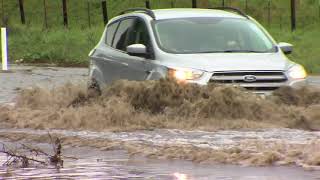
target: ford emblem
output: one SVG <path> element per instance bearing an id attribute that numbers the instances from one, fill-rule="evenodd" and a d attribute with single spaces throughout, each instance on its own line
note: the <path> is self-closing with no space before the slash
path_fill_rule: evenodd
<path id="1" fill-rule="evenodd" d="M 253 82 L 257 81 L 257 80 L 256 76 L 252 75 L 247 75 L 243 77 L 243 80 L 246 82 Z"/>

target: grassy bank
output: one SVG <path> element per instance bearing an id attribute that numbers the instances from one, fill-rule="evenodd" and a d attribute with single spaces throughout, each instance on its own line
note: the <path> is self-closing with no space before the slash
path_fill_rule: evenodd
<path id="1" fill-rule="evenodd" d="M 60 28 L 47 30 L 43 30 L 38 28 L 25 27 L 21 26 L 18 26 L 10 29 L 9 36 L 10 60 L 18 60 L 23 59 L 23 62 L 28 63 L 52 63 L 60 65 L 78 66 L 82 66 L 87 64 L 88 60 L 87 56 L 90 50 L 95 46 L 99 39 L 102 33 L 103 28 L 80 29 L 66 29 Z"/>
<path id="2" fill-rule="evenodd" d="M 273 28 L 269 30 L 270 32 L 278 42 L 288 42 L 293 44 L 294 45 L 294 49 L 293 54 L 288 56 L 290 59 L 305 66 L 309 73 L 315 74 L 319 74 L 320 72 L 320 33 L 319 28 L 320 30 L 320 24 L 316 25 L 311 25 L 292 33 L 289 29 L 285 30 L 281 30 Z"/>

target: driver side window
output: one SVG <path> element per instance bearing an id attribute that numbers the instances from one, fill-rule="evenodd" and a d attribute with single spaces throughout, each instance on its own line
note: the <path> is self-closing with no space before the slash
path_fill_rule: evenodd
<path id="1" fill-rule="evenodd" d="M 151 44 L 150 43 L 150 39 L 148 30 L 145 24 L 142 20 L 138 19 L 137 19 L 133 30 L 131 36 L 131 43 L 130 41 L 129 45 L 134 44 L 142 44 L 149 48 Z"/>
<path id="2" fill-rule="evenodd" d="M 151 50 L 151 46 L 149 33 L 146 25 L 144 21 L 140 19 L 136 18 L 128 18 L 123 20 L 122 20 L 118 26 L 118 28 L 113 41 L 112 46 L 114 48 L 122 51 L 126 51 L 127 46 L 134 44 L 142 44 L 146 46 L 147 47 L 147 51 L 150 52 Z"/>

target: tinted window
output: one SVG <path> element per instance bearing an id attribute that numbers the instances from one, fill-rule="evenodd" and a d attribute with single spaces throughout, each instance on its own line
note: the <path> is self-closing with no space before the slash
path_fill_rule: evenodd
<path id="1" fill-rule="evenodd" d="M 134 30 L 131 36 L 130 40 L 129 45 L 132 44 L 143 44 L 147 47 L 150 47 L 150 41 L 149 34 L 147 28 L 145 24 L 142 20 L 137 20 L 135 25 Z"/>
<path id="2" fill-rule="evenodd" d="M 106 44 L 110 46 L 111 46 L 115 33 L 119 24 L 119 22 L 115 22 L 117 23 L 114 23 L 110 25 L 107 27 L 106 40 Z"/>
<path id="3" fill-rule="evenodd" d="M 126 19 L 122 21 L 121 22 L 114 38 L 113 45 L 111 46 L 117 49 L 124 51 L 126 50 L 128 40 L 127 39 L 130 32 L 134 24 L 135 20 L 133 19 Z"/>

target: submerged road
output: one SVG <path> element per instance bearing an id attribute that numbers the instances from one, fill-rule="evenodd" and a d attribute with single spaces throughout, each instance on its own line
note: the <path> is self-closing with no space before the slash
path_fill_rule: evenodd
<path id="1" fill-rule="evenodd" d="M 229 165 L 205 164 L 199 164 L 186 161 L 176 160 L 163 160 L 149 159 L 139 156 L 130 156 L 124 151 L 103 151 L 87 147 L 74 147 L 66 146 L 63 150 L 63 155 L 77 158 L 76 160 L 72 159 L 64 159 L 64 168 L 46 167 L 12 168 L 0 167 L 0 179 L 24 179 L 95 179 L 112 180 L 116 179 L 121 180 L 127 179 L 140 180 L 148 179 L 165 180 L 319 180 L 320 172 L 314 171 L 305 171 L 301 168 L 293 167 L 249 167 Z M 30 144 L 36 146 L 49 153 L 52 153 L 50 144 L 41 143 L 43 144 Z M 0 141 L 5 143 L 12 147 L 17 145 L 9 141 L 0 139 Z M 0 163 L 5 162 L 7 158 L 4 154 L 0 154 Z"/>
<path id="2" fill-rule="evenodd" d="M 9 103 L 13 101 L 16 96 L 18 91 L 25 88 L 37 86 L 46 87 L 52 87 L 61 85 L 71 81 L 72 83 L 79 82 L 87 82 L 88 70 L 87 68 L 72 68 L 50 67 L 40 67 L 26 66 L 12 65 L 9 71 L 5 72 L 4 71 L 0 72 L 0 103 Z"/>
<path id="3" fill-rule="evenodd" d="M 320 171 L 306 171 L 299 167 L 245 167 L 224 165 L 208 164 L 201 164 L 178 160 L 152 160 L 141 157 L 131 157 L 123 151 L 102 151 L 92 148 L 76 148 L 64 147 L 64 152 L 68 155 L 76 155 L 79 159 L 76 161 L 66 160 L 65 167 L 58 170 L 53 168 L 8 169 L 4 167 L 0 167 L 0 178 L 6 176 L 6 179 L 13 179 L 20 178 L 25 179 L 40 178 L 65 178 L 108 179 L 184 179 L 189 180 L 197 179 L 242 180 L 246 179 L 255 180 L 265 180 L 269 179 L 276 180 L 307 180 L 309 179 L 320 180 Z M 319 132 L 311 132 L 283 129 L 274 129 L 263 131 L 228 131 L 214 132 L 162 130 L 133 132 L 110 133 L 106 132 L 102 133 L 94 132 L 68 131 L 62 131 L 56 130 L 56 133 L 66 136 L 78 136 L 82 139 L 89 139 L 105 138 L 109 140 L 132 142 L 142 142 L 159 146 L 170 143 L 175 144 L 190 144 L 202 147 L 216 148 L 233 145 L 238 146 L 239 141 L 248 139 L 274 141 L 278 140 L 288 143 L 303 143 L 307 141 L 317 140 L 320 136 Z M 49 87 L 53 87 L 61 85 L 67 82 L 78 83 L 87 82 L 88 68 L 82 68 L 39 67 L 14 65 L 16 66 L 11 66 L 11 70 L 7 72 L 0 72 L 0 104 L 13 102 L 18 92 L 22 89 L 34 86 Z M 37 131 L 22 129 L 0 129 L 0 132 L 7 134 L 24 133 L 28 133 L 38 135 L 47 134 L 47 131 Z M 310 85 L 320 87 L 320 76 L 310 76 L 308 79 Z M 0 165 L 7 159 L 4 155 L 0 153 Z M 7 142 L 13 144 L 10 140 L 0 139 L 0 142 Z M 39 144 L 45 148 L 50 145 Z"/>

